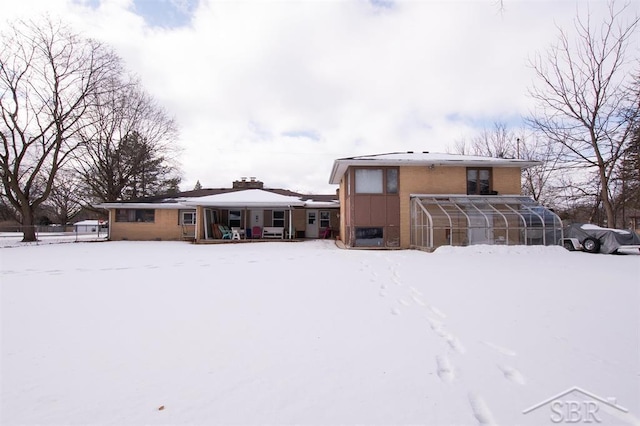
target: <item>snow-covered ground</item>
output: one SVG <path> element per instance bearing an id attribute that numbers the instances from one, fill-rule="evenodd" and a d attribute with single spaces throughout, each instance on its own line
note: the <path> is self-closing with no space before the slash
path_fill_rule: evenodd
<path id="1" fill-rule="evenodd" d="M 573 420 L 636 425 L 640 414 L 640 255 L 592 255 L 558 248 L 482 246 L 440 249 L 431 254 L 417 251 L 341 251 L 330 241 L 197 245 L 178 242 L 102 242 L 0 248 L 1 368 L 1 424 L 209 425 L 214 424 L 547 424 Z"/>

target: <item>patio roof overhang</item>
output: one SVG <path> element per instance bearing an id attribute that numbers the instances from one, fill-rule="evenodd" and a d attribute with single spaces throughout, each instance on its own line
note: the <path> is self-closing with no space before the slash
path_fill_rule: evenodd
<path id="1" fill-rule="evenodd" d="M 243 191 L 238 191 L 207 196 L 192 198 L 188 198 L 183 201 L 183 205 L 194 207 L 200 206 L 205 207 L 240 208 L 283 208 L 304 207 L 306 203 L 298 197 L 281 195 L 272 192 L 259 189 L 251 189 Z"/>
<path id="2" fill-rule="evenodd" d="M 185 209 L 185 204 L 177 202 L 169 203 L 138 203 L 116 202 L 111 203 L 105 203 L 95 204 L 93 207 L 105 209 L 165 209 L 169 210 L 174 209 Z"/>

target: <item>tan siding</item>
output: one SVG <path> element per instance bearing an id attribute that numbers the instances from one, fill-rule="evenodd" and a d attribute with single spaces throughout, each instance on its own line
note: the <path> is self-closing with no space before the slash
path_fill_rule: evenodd
<path id="1" fill-rule="evenodd" d="M 492 177 L 492 182 L 493 190 L 498 192 L 499 195 L 517 195 L 521 194 L 521 169 L 512 167 L 510 168 L 493 168 Z"/>
<path id="2" fill-rule="evenodd" d="M 305 231 L 306 225 L 306 209 L 298 208 L 300 209 L 294 209 L 292 217 L 294 232 L 294 238 L 298 232 Z"/>
<path id="3" fill-rule="evenodd" d="M 182 240 L 182 228 L 179 224 L 179 210 L 155 209 L 154 223 L 126 222 L 117 222 L 113 221 L 109 224 L 111 228 L 110 235 L 111 240 L 121 240 L 125 239 L 132 240 Z M 115 217 L 115 211 L 111 216 Z"/>
<path id="4" fill-rule="evenodd" d="M 400 213 L 401 217 L 400 244 L 401 248 L 409 248 L 410 244 L 410 194 L 466 194 L 466 167 L 447 167 L 437 166 L 433 168 L 409 166 L 400 168 Z M 508 168 L 492 168 L 492 181 L 493 189 L 501 195 L 521 194 L 520 168 L 510 167 Z"/>
<path id="5" fill-rule="evenodd" d="M 197 206 L 196 209 L 197 223 L 196 230 L 197 234 L 196 236 L 196 240 L 199 240 L 204 239 L 204 208 L 201 206 Z"/>
<path id="6" fill-rule="evenodd" d="M 433 168 L 410 166 L 400 168 L 399 179 L 400 211 L 400 248 L 409 248 L 410 244 L 410 194 L 466 194 L 466 167 L 444 167 L 438 166 Z"/>

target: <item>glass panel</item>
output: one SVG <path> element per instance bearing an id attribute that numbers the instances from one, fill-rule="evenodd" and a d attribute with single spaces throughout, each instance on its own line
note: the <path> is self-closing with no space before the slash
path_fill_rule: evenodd
<path id="1" fill-rule="evenodd" d="M 355 169 L 355 180 L 356 178 L 355 187 L 356 193 L 360 193 L 379 194 L 383 193 L 383 173 L 382 169 Z"/>
<path id="2" fill-rule="evenodd" d="M 396 194 L 398 191 L 398 169 L 387 169 L 387 171 L 386 192 L 390 194 Z"/>
<path id="3" fill-rule="evenodd" d="M 320 211 L 320 227 L 322 228 L 326 228 L 330 226 L 330 212 L 328 211 Z"/>
<path id="4" fill-rule="evenodd" d="M 241 211 L 239 210 L 230 210 L 229 213 L 229 226 L 232 227 L 241 227 Z"/>
<path id="5" fill-rule="evenodd" d="M 383 245 L 383 227 L 377 227 L 365 228 L 359 227 L 355 229 L 355 238 L 356 236 L 355 245 L 358 247 L 375 247 Z"/>
<path id="6" fill-rule="evenodd" d="M 154 222 L 154 216 L 155 210 L 147 209 L 143 210 L 135 210 L 135 221 L 138 222 Z"/>
<path id="7" fill-rule="evenodd" d="M 474 169 L 468 169 L 467 172 L 467 194 L 477 194 L 477 190 L 478 170 Z"/>
<path id="8" fill-rule="evenodd" d="M 189 211 L 183 211 L 182 214 L 182 225 L 194 225 L 195 223 L 195 212 Z"/>
<path id="9" fill-rule="evenodd" d="M 489 194 L 490 190 L 490 171 L 485 169 L 481 169 L 480 171 L 479 169 L 479 186 L 480 194 Z"/>
<path id="10" fill-rule="evenodd" d="M 533 245 L 557 245 L 562 235 L 562 223 L 556 214 L 531 199 L 516 196 L 508 197 L 495 196 L 487 197 L 457 197 L 427 197 L 412 200 L 413 207 L 418 207 L 417 203 L 423 205 L 413 211 L 412 226 L 412 242 L 418 246 L 433 247 L 449 244 L 454 245 L 489 244 L 516 245 L 520 244 Z M 385 232 L 385 242 L 390 240 L 387 228 Z"/>
<path id="11" fill-rule="evenodd" d="M 277 227 L 285 227 L 285 212 L 283 211 L 273 211 L 273 213 L 272 226 Z"/>
<path id="12" fill-rule="evenodd" d="M 154 222 L 155 210 L 151 209 L 116 209 L 116 222 Z"/>

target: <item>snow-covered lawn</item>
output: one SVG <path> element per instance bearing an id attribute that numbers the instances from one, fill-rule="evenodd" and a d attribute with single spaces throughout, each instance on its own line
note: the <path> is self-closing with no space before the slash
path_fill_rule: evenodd
<path id="1" fill-rule="evenodd" d="M 571 420 L 570 401 L 580 403 L 602 422 L 637 423 L 640 416 L 640 255 L 592 255 L 551 247 L 496 247 L 443 248 L 431 254 L 417 251 L 343 251 L 329 241 L 311 241 L 213 245 L 195 245 L 177 242 L 116 242 L 46 245 L 0 249 L 1 275 L 1 424 L 112 424 L 116 425 L 197 424 L 543 424 Z M 524 414 L 525 410 L 557 396 L 554 401 Z M 589 392 L 609 403 L 587 398 L 582 391 Z"/>

